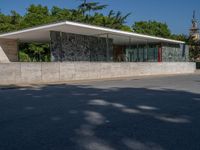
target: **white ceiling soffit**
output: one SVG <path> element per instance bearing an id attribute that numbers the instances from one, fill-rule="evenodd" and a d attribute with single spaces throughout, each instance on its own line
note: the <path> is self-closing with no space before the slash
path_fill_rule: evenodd
<path id="1" fill-rule="evenodd" d="M 169 39 L 151 36 L 129 32 L 122 31 L 113 29 L 107 28 L 91 25 L 89 25 L 81 23 L 66 21 L 67 22 L 63 22 L 46 25 L 41 26 L 13 32 L 2 34 L 1 33 L 0 38 L 12 39 L 16 39 L 23 42 L 49 42 L 50 38 L 49 30 L 50 31 L 55 31 L 66 32 L 70 33 L 86 35 L 97 36 L 102 36 L 102 34 L 105 38 L 107 36 L 104 34 L 108 34 L 109 38 L 113 38 L 115 44 L 120 43 L 118 44 L 127 43 L 138 43 L 159 42 L 163 42 L 179 44 L 183 44 L 186 42 Z"/>

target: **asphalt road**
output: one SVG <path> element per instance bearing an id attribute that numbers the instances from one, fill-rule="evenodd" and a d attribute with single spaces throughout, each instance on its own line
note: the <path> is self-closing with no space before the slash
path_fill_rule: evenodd
<path id="1" fill-rule="evenodd" d="M 77 84 L 66 84 L 50 86 L 38 86 L 27 88 L 1 89 L 0 92 L 0 150 L 200 150 L 200 75 L 196 74 L 192 75 L 187 75 L 163 77 L 155 77 L 132 79 L 127 79 L 108 81 L 100 81 Z"/>

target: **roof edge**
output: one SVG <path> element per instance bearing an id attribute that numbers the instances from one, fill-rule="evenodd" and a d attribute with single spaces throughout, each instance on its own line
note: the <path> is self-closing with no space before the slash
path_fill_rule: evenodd
<path id="1" fill-rule="evenodd" d="M 98 26 L 83 23 L 68 21 L 62 21 L 64 22 L 53 23 L 39 26 L 27 28 L 27 29 L 20 30 L 6 33 L 0 34 L 0 38 L 4 38 L 3 37 L 12 35 L 17 34 L 33 31 L 38 30 L 46 29 L 52 27 L 64 25 L 71 25 L 79 27 L 94 29 L 99 30 L 103 30 L 107 32 L 109 32 L 121 34 L 128 36 L 134 36 L 140 38 L 145 38 L 157 40 L 162 41 L 174 43 L 181 44 L 185 44 L 185 42 L 183 41 L 174 40 L 172 39 L 159 37 L 153 36 L 142 34 L 131 32 L 130 32 L 119 30 L 109 28 Z"/>
<path id="2" fill-rule="evenodd" d="M 9 32 L 0 34 L 0 38 L 4 36 L 6 36 L 22 33 L 32 31 L 44 29 L 57 26 L 64 25 L 67 23 L 65 22 L 58 22 L 58 23 L 44 24 L 46 25 L 34 26 L 29 28 L 21 29 L 23 30 L 13 31 Z"/>
<path id="3" fill-rule="evenodd" d="M 103 29 L 105 31 L 112 32 L 121 33 L 119 34 L 124 34 L 132 36 L 135 36 L 143 38 L 147 38 L 159 40 L 171 42 L 177 43 L 181 43 L 183 44 L 186 42 L 182 41 L 174 40 L 172 39 L 159 37 L 153 36 L 142 34 L 140 34 L 138 33 L 125 31 L 113 29 L 112 28 L 108 28 L 99 26 L 92 25 L 81 23 L 76 22 L 66 21 L 66 24 L 71 25 L 80 26 L 82 27 L 96 29 L 101 30 Z"/>

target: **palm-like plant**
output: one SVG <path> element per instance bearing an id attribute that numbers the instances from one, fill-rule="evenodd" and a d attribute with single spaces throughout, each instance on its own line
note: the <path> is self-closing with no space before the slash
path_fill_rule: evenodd
<path id="1" fill-rule="evenodd" d="M 35 60 L 38 61 L 42 61 L 41 58 L 42 53 L 46 52 L 45 51 L 45 46 L 38 44 L 36 44 L 32 43 L 31 45 L 30 43 L 29 49 L 33 54 Z"/>
<path id="2" fill-rule="evenodd" d="M 116 14 L 113 10 L 111 10 L 106 18 L 105 16 L 103 20 L 103 25 L 107 27 L 109 27 L 117 29 L 121 29 L 121 28 L 126 22 L 127 17 L 132 13 L 129 13 L 123 16 L 121 12 L 119 10 Z"/>
<path id="3" fill-rule="evenodd" d="M 89 16 L 91 11 L 96 11 L 101 10 L 107 7 L 107 5 L 100 5 L 100 3 L 98 2 L 87 2 L 87 0 L 81 0 L 84 2 L 82 3 L 78 6 L 78 8 L 83 14 L 84 16 L 86 12 L 89 12 Z"/>

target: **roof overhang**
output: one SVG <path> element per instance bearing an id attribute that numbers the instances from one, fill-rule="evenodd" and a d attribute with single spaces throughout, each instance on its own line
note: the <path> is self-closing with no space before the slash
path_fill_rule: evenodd
<path id="1" fill-rule="evenodd" d="M 113 39 L 114 43 L 114 44 L 118 44 L 139 43 L 166 43 L 179 44 L 183 44 L 186 42 L 169 39 L 152 36 L 145 35 L 132 32 L 129 32 L 118 30 L 107 28 L 91 25 L 81 23 L 66 21 L 65 22 L 55 23 L 47 25 L 40 26 L 13 32 L 2 34 L 1 33 L 0 38 L 7 39 L 15 39 L 20 41 L 21 42 L 49 42 L 50 40 L 50 31 L 55 31 L 71 33 L 85 35 L 91 36 L 108 37 Z"/>

